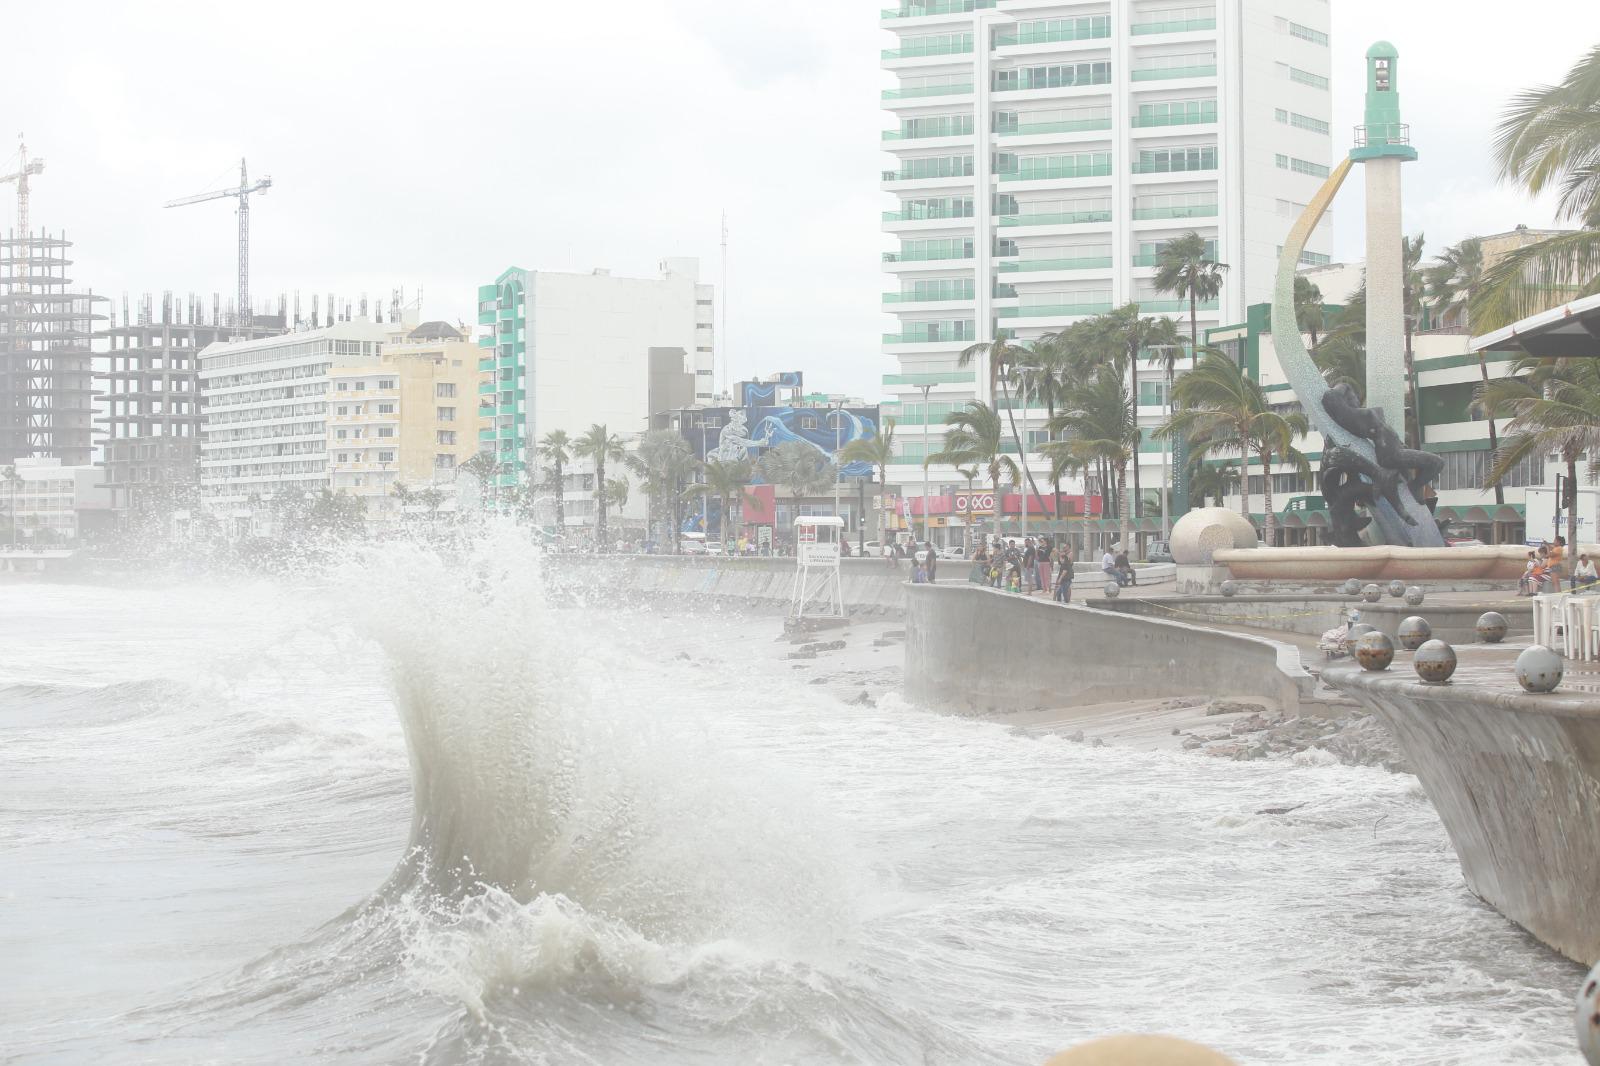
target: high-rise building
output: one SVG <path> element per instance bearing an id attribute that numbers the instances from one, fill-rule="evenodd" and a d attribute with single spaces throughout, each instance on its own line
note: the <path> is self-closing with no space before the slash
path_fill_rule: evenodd
<path id="1" fill-rule="evenodd" d="M 479 290 L 480 401 L 484 422 L 482 447 L 500 461 L 500 485 L 515 485 L 535 458 L 532 448 L 545 433 L 560 429 L 575 438 L 596 423 L 625 438 L 649 429 L 652 368 L 659 382 L 663 371 L 659 349 L 682 348 L 684 373 L 693 373 L 695 402 L 710 403 L 714 398 L 713 287 L 698 282 L 698 261 L 689 257 L 663 259 L 659 278 L 621 278 L 601 269 L 585 274 L 509 269 Z M 652 366 L 651 348 L 659 350 Z"/>
<path id="2" fill-rule="evenodd" d="M 123 297 L 120 325 L 115 318 L 97 336 L 105 347 L 94 356 L 102 369 L 94 375 L 102 384 L 101 408 L 95 419 L 104 428 L 103 477 L 111 495 L 112 507 L 118 513 L 177 504 L 198 483 L 201 429 L 199 358 L 202 349 L 231 337 L 258 338 L 284 333 L 286 316 L 257 314 L 248 326 L 227 321 L 231 317 L 215 312 L 208 321 L 203 301 L 190 294 L 182 305 L 167 291 L 157 309 L 153 296 L 146 292 L 131 312 L 127 298 Z"/>
<path id="3" fill-rule="evenodd" d="M 1332 158 L 1328 1 L 1324 0 L 1228 0 L 1182 5 L 1160 0 L 929 0 L 884 10 L 880 24 L 896 37 L 882 64 L 897 81 L 882 97 L 894 120 L 882 144 L 895 157 L 882 186 L 897 199 L 882 225 L 899 247 L 883 256 L 891 281 L 883 306 L 899 320 L 883 340 L 900 371 L 884 378 L 885 391 L 897 395 L 902 483 L 920 479 L 922 458 L 938 449 L 943 417 L 973 398 L 991 402 L 985 362 L 958 367 L 959 352 L 1004 328 L 1025 341 L 1134 301 L 1147 313 L 1188 319 L 1188 304 L 1154 288 L 1156 253 L 1165 242 L 1193 230 L 1207 239 L 1228 270 L 1220 300 L 1199 307 L 1199 329 L 1243 319 L 1246 306 L 1268 300 L 1283 239 L 1326 175 Z M 1137 414 L 1147 432 L 1164 414 L 1164 375 L 1141 361 Z M 1139 452 L 1145 487 L 1161 483 L 1162 445 L 1146 439 Z M 1042 438 L 1043 412 L 1019 399 L 1016 410 L 1034 441 Z M 1304 262 L 1327 263 L 1330 237 L 1326 225 L 1314 236 Z M 958 473 L 935 465 L 935 484 L 956 485 Z M 1031 454 L 1030 467 L 1043 486 L 1044 460 Z"/>
<path id="4" fill-rule="evenodd" d="M 89 465 L 93 446 L 91 341 L 96 323 L 104 318 L 95 309 L 104 299 L 86 291 L 75 291 L 67 271 L 73 262 L 65 256 L 72 243 L 41 230 L 20 235 L 10 231 L 0 242 L 0 465 L 27 457 L 53 457 L 70 467 Z"/>

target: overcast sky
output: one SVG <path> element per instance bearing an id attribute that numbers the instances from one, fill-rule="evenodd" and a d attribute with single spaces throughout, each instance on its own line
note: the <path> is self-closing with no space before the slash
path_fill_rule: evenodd
<path id="1" fill-rule="evenodd" d="M 896 368 L 879 350 L 882 249 L 879 133 L 893 122 L 878 106 L 879 51 L 893 39 L 877 25 L 877 0 L 813 0 L 801 5 L 725 0 L 614 0 L 610 4 L 281 2 L 252 8 L 169 2 L 81 2 L 31 4 L 7 12 L 8 57 L 0 72 L 6 116 L 48 168 L 34 183 L 33 220 L 75 239 L 76 279 L 102 293 L 234 291 L 234 224 L 230 200 L 163 211 L 165 200 L 229 185 L 241 154 L 275 185 L 253 201 L 253 293 L 372 293 L 424 289 L 426 316 L 474 321 L 475 286 L 507 266 L 652 275 L 662 256 L 700 256 L 703 278 L 720 284 L 719 214 L 729 216 L 728 330 L 720 340 L 732 377 L 804 368 L 810 385 L 879 398 L 879 375 Z M 1523 0 L 1515 6 L 1457 5 L 1447 19 L 1435 3 L 1332 0 L 1336 151 L 1360 118 L 1364 48 L 1380 36 L 1399 46 L 1404 110 L 1422 159 L 1406 168 L 1406 226 L 1436 248 L 1473 233 L 1552 224 L 1551 209 L 1493 183 L 1486 144 L 1509 93 L 1559 78 L 1600 32 L 1592 0 Z M 1350 183 L 1335 206 L 1336 258 L 1360 257 L 1360 182 Z M 14 225 L 10 196 L 0 196 L 0 217 Z"/>

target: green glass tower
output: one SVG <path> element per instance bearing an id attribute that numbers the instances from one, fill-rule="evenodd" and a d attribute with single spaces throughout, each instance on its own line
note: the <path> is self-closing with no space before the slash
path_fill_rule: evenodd
<path id="1" fill-rule="evenodd" d="M 529 463 L 528 421 L 529 417 L 527 339 L 530 327 L 526 319 L 528 271 L 513 266 L 502 273 L 493 283 L 479 286 L 478 300 L 479 324 L 484 329 L 479 338 L 479 410 L 487 425 L 480 430 L 479 450 L 490 454 L 499 462 L 496 484 L 502 488 L 519 484 Z"/>

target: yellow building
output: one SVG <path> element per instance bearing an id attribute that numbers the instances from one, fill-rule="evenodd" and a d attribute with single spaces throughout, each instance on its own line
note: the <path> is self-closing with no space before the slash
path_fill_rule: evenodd
<path id="1" fill-rule="evenodd" d="M 476 392 L 478 347 L 453 326 L 437 321 L 410 328 L 397 324 L 380 349 L 377 363 L 330 368 L 327 421 L 327 448 L 331 489 L 364 498 L 369 524 L 383 526 L 400 519 L 403 506 L 433 512 L 454 511 L 456 468 L 477 452 L 479 421 Z"/>

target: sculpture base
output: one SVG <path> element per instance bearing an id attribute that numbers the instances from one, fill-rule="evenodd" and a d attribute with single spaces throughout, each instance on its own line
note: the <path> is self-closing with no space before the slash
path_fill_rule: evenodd
<path id="1" fill-rule="evenodd" d="M 1214 561 L 1226 567 L 1234 579 L 1297 582 L 1338 582 L 1352 577 L 1366 581 L 1516 581 L 1523 573 L 1527 548 L 1516 545 L 1428 548 L 1415 548 L 1384 545 L 1355 548 L 1318 547 L 1227 549 L 1214 552 Z"/>

